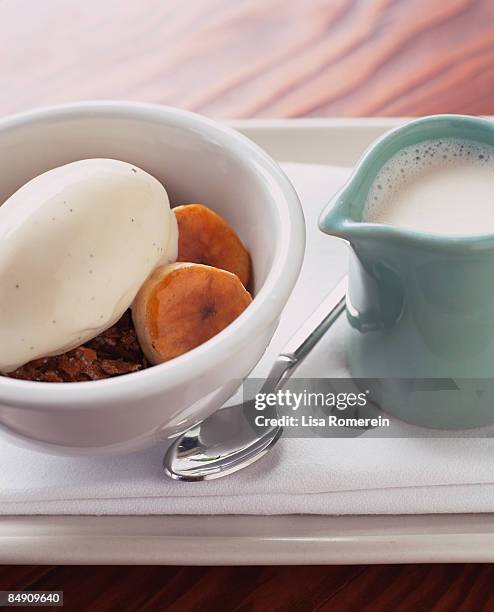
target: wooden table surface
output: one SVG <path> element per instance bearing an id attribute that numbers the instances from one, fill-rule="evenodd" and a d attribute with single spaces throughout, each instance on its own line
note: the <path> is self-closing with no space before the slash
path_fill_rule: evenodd
<path id="1" fill-rule="evenodd" d="M 0 72 L 1 78 L 0 115 L 36 106 L 90 98 L 120 98 L 176 105 L 217 117 L 274 117 L 317 116 L 412 115 L 448 112 L 485 114 L 493 111 L 494 91 L 494 3 L 490 0 L 194 0 L 190 2 L 171 0 L 2 0 L 0 4 Z"/>
<path id="2" fill-rule="evenodd" d="M 0 0 L 0 116 L 41 105 L 93 98 L 118 98 L 176 105 L 217 117 L 259 117 L 417 115 L 444 112 L 494 115 L 494 1 L 488 0 L 195 0 L 188 2 L 173 0 Z M 288 610 L 330 609 L 465 610 L 493 607 L 493 567 L 482 565 L 437 566 L 413 565 L 406 566 L 262 568 L 157 568 L 0 567 L 0 588 L 64 589 L 70 610 L 95 608 L 124 610 L 197 609 Z"/>

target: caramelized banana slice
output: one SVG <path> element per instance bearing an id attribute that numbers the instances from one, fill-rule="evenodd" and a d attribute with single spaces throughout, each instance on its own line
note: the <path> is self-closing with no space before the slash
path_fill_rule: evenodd
<path id="1" fill-rule="evenodd" d="M 250 276 L 250 258 L 248 252 L 235 232 L 221 216 L 202 204 L 188 204 L 174 208 L 179 230 L 178 251 L 177 261 L 199 263 L 216 267 L 236 274 L 240 279 L 243 285 L 247 286 Z"/>
<path id="2" fill-rule="evenodd" d="M 251 295 L 245 289 L 237 276 L 224 270 L 200 264 L 176 263 L 157 268 L 144 284 L 136 297 L 132 308 L 134 324 L 141 347 L 148 360 L 154 364 L 166 361 L 178 356 L 198 346 L 213 337 L 237 318 L 252 301 Z"/>

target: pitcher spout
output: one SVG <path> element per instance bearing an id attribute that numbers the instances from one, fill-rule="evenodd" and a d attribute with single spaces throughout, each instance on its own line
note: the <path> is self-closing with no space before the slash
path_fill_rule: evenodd
<path id="1" fill-rule="evenodd" d="M 354 236 L 355 223 L 350 219 L 349 212 L 349 204 L 345 194 L 345 189 L 342 189 L 331 198 L 321 213 L 318 222 L 319 229 L 326 234 L 351 241 Z"/>

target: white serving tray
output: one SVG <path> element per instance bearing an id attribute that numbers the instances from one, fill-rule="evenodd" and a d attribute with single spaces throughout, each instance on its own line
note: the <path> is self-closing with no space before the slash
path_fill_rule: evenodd
<path id="1" fill-rule="evenodd" d="M 67 516 L 0 517 L 0 564 L 163 564 L 198 565 L 402 563 L 419 562 L 494 562 L 494 514 L 472 514 L 468 515 L 340 516 L 121 516 L 117 517 Z M 232 122 L 233 126 L 255 141 L 279 161 L 285 161 L 352 166 L 374 139 L 405 119 L 301 119 L 297 120 L 243 120 Z"/>

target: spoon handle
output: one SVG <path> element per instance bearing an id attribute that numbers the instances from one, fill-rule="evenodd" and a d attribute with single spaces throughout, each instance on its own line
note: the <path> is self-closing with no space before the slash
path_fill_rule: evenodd
<path id="1" fill-rule="evenodd" d="M 274 363 L 268 378 L 272 385 L 276 386 L 288 378 L 292 372 L 310 352 L 333 324 L 345 308 L 345 297 L 347 289 L 348 279 L 345 275 L 330 293 L 289 340 Z"/>

